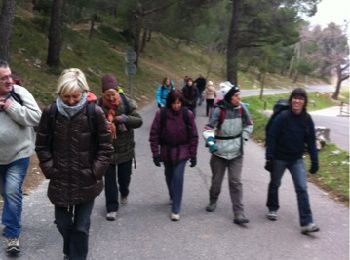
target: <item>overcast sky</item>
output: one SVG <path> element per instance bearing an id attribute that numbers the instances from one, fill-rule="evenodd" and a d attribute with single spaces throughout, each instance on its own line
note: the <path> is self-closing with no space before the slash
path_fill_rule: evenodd
<path id="1" fill-rule="evenodd" d="M 319 24 L 323 26 L 327 26 L 330 22 L 333 22 L 339 25 L 340 25 L 344 24 L 344 20 L 350 21 L 350 0 L 322 0 L 320 4 L 318 6 L 318 10 L 315 16 L 308 19 L 312 24 Z"/>

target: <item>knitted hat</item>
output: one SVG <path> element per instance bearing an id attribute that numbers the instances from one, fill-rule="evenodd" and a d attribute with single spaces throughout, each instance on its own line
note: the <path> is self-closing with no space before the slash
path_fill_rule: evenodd
<path id="1" fill-rule="evenodd" d="M 115 89 L 117 88 L 119 84 L 118 84 L 117 80 L 114 75 L 110 74 L 105 74 L 101 79 L 101 84 L 102 92 L 106 92 L 104 91 L 111 89 Z"/>
<path id="2" fill-rule="evenodd" d="M 240 92 L 240 90 L 238 86 L 234 86 L 225 94 L 224 98 L 226 101 L 230 103 L 231 101 L 232 96 L 239 92 Z"/>

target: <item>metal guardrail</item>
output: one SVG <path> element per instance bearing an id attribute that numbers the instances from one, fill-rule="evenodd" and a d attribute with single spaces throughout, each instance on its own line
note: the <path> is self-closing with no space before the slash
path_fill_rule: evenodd
<path id="1" fill-rule="evenodd" d="M 340 110 L 339 115 L 342 116 L 348 116 L 350 115 L 349 110 L 349 104 L 345 103 L 346 102 L 341 102 L 340 106 Z"/>

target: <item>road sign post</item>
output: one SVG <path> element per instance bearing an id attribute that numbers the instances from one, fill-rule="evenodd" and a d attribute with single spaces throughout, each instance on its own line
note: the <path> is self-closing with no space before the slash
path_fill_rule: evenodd
<path id="1" fill-rule="evenodd" d="M 127 62 L 125 71 L 129 79 L 129 92 L 130 96 L 133 96 L 132 91 L 132 77 L 136 75 L 137 68 L 135 63 L 136 61 L 136 52 L 134 51 L 128 51 L 125 58 L 126 62 Z"/>

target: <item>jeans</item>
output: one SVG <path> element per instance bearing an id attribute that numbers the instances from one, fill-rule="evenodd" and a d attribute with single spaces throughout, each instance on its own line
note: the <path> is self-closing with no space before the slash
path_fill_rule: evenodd
<path id="1" fill-rule="evenodd" d="M 281 180 L 283 176 L 285 170 L 288 169 L 292 176 L 295 191 L 297 196 L 297 200 L 299 216 L 299 220 L 301 227 L 313 222 L 312 213 L 310 207 L 307 189 L 307 175 L 303 159 L 298 159 L 298 160 L 290 162 L 289 161 L 277 160 L 274 161 L 274 170 L 270 173 L 271 179 L 268 188 L 268 196 L 266 205 L 270 211 L 277 211 L 279 208 L 278 190 L 281 184 Z"/>
<path id="2" fill-rule="evenodd" d="M 214 99 L 206 99 L 206 116 L 210 116 L 212 112 L 212 110 L 214 106 Z"/>
<path id="3" fill-rule="evenodd" d="M 165 173 L 166 181 L 170 197 L 173 201 L 172 206 L 172 213 L 178 214 L 180 212 L 181 208 L 182 195 L 183 191 L 184 172 L 186 161 L 180 161 L 178 164 L 174 165 L 165 163 Z"/>
<path id="4" fill-rule="evenodd" d="M 119 189 L 122 197 L 127 197 L 129 193 L 129 186 L 131 181 L 132 167 L 132 160 L 123 163 L 117 164 L 110 164 L 106 172 L 105 176 L 105 188 L 106 208 L 107 212 L 118 211 L 119 207 L 118 196 L 118 190 L 117 179 L 118 179 Z M 118 178 L 117 177 L 118 173 Z"/>
<path id="5" fill-rule="evenodd" d="M 55 218 L 57 227 L 59 231 L 63 238 L 63 253 L 68 256 L 69 260 L 84 260 L 87 258 L 88 250 L 89 236 L 90 222 L 90 218 L 94 204 L 94 200 L 85 203 L 68 207 L 55 207 Z"/>
<path id="6" fill-rule="evenodd" d="M 4 231 L 4 236 L 8 238 L 18 238 L 20 234 L 21 230 L 21 225 L 22 199 L 22 186 L 29 164 L 30 159 L 28 157 L 26 158 L 19 159 L 7 165 L 0 165 L 1 187 L 1 191 L 4 202 L 2 216 L 2 224 L 5 226 Z"/>
<path id="7" fill-rule="evenodd" d="M 219 157 L 215 155 L 212 155 L 210 162 L 212 173 L 212 177 L 210 191 L 210 203 L 216 203 L 217 200 L 221 191 L 222 182 L 224 177 L 226 168 L 228 168 L 228 179 L 230 196 L 232 204 L 232 208 L 235 215 L 244 214 L 244 207 L 242 202 L 243 186 L 242 188 L 241 176 L 243 161 L 243 157 L 241 156 L 229 160 Z"/>

